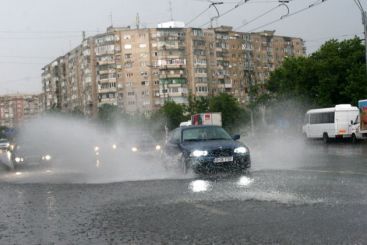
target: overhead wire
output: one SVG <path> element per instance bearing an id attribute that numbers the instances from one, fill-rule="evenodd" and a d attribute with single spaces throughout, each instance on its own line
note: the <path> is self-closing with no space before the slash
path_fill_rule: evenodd
<path id="1" fill-rule="evenodd" d="M 318 0 L 306 7 L 289 14 L 281 16 L 280 18 L 269 22 L 265 24 L 259 26 L 250 30 L 249 32 L 252 32 L 267 26 L 273 24 L 290 17 L 305 11 L 317 6 L 327 1 L 328 0 Z"/>
<path id="2" fill-rule="evenodd" d="M 354 0 L 354 1 L 359 9 L 363 12 L 364 12 L 364 9 L 362 5 L 359 0 Z"/>
<path id="3" fill-rule="evenodd" d="M 188 20 L 187 25 L 191 24 L 193 22 L 206 12 L 211 8 L 211 5 L 199 14 L 193 18 L 189 21 Z"/>
<path id="4" fill-rule="evenodd" d="M 251 0 L 240 0 L 242 1 L 238 1 L 236 5 L 223 13 L 213 18 L 218 19 L 226 15 L 235 10 L 249 1 Z M 211 23 L 213 21 L 211 20 L 207 22 L 200 26 L 201 27 L 203 27 Z"/>
<path id="5" fill-rule="evenodd" d="M 247 22 L 235 28 L 235 30 L 238 30 L 247 25 L 253 22 L 266 15 L 273 11 L 283 5 L 281 4 L 280 4 L 276 6 L 263 13 Z"/>
<path id="6" fill-rule="evenodd" d="M 344 34 L 336 36 L 323 37 L 316 39 L 303 40 L 306 42 L 315 42 L 327 39 L 333 39 L 345 37 L 356 36 L 364 34 L 363 32 L 359 33 Z"/>

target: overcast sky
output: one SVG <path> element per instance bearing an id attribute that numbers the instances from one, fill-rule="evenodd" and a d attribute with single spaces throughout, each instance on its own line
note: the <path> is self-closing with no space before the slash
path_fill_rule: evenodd
<path id="1" fill-rule="evenodd" d="M 142 26 L 151 27 L 156 27 L 157 23 L 170 20 L 170 13 L 169 0 L 41 0 L 1 0 L 0 21 L 0 94 L 41 92 L 41 68 L 55 58 L 64 54 L 70 49 L 78 45 L 81 41 L 81 33 L 84 29 L 88 35 L 94 35 L 105 30 L 111 23 L 111 18 L 114 26 L 135 26 L 136 15 L 139 13 Z M 319 48 L 322 43 L 331 38 L 343 39 L 363 35 L 363 27 L 361 21 L 361 14 L 353 0 L 328 0 L 321 4 L 270 25 L 256 30 L 276 30 L 276 34 L 281 35 L 301 37 L 306 41 L 307 53 L 311 53 Z M 279 3 L 273 0 L 251 0 L 221 18 L 214 24 L 221 25 L 230 25 L 236 27 L 250 21 L 273 8 L 273 11 L 240 29 L 242 31 L 251 31 L 286 14 L 288 10 L 284 6 L 275 8 Z M 172 0 L 172 15 L 175 20 L 188 22 L 207 8 L 210 4 L 205 0 Z M 288 5 L 291 14 L 308 6 L 317 0 L 292 0 Z M 189 25 L 199 27 L 208 22 L 211 17 L 216 16 L 215 10 L 211 8 Z M 226 4 L 218 5 L 218 9 L 221 14 L 235 6 L 236 0 L 223 0 Z M 360 0 L 366 9 L 365 0 Z"/>

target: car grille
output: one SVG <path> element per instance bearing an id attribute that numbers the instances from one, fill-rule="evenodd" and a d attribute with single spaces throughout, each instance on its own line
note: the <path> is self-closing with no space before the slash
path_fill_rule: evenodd
<path id="1" fill-rule="evenodd" d="M 210 151 L 210 155 L 216 157 L 222 157 L 233 156 L 233 150 L 232 148 L 228 148 L 226 149 L 217 149 Z"/>

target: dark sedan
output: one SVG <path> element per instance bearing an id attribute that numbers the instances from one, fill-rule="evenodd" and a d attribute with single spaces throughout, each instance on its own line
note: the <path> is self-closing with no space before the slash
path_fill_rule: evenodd
<path id="1" fill-rule="evenodd" d="M 164 149 L 164 153 L 169 156 L 179 156 L 178 161 L 185 173 L 191 167 L 195 173 L 217 172 L 222 170 L 237 171 L 243 171 L 247 169 L 251 166 L 251 162 L 249 149 L 244 145 L 237 141 L 240 138 L 239 135 L 232 137 L 222 128 L 218 126 L 190 126 L 186 127 L 181 127 L 173 130 Z"/>

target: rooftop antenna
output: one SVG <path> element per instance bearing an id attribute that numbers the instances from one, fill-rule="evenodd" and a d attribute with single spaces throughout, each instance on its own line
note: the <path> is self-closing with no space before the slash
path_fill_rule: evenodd
<path id="1" fill-rule="evenodd" d="M 140 27 L 140 18 L 139 13 L 137 13 L 136 18 L 136 28 L 139 29 Z"/>
<path id="2" fill-rule="evenodd" d="M 169 0 L 169 6 L 170 16 L 170 20 L 173 21 L 173 15 L 172 2 L 173 1 Z"/>
<path id="3" fill-rule="evenodd" d="M 113 27 L 113 16 L 111 11 L 109 16 L 110 18 L 110 26 Z"/>

